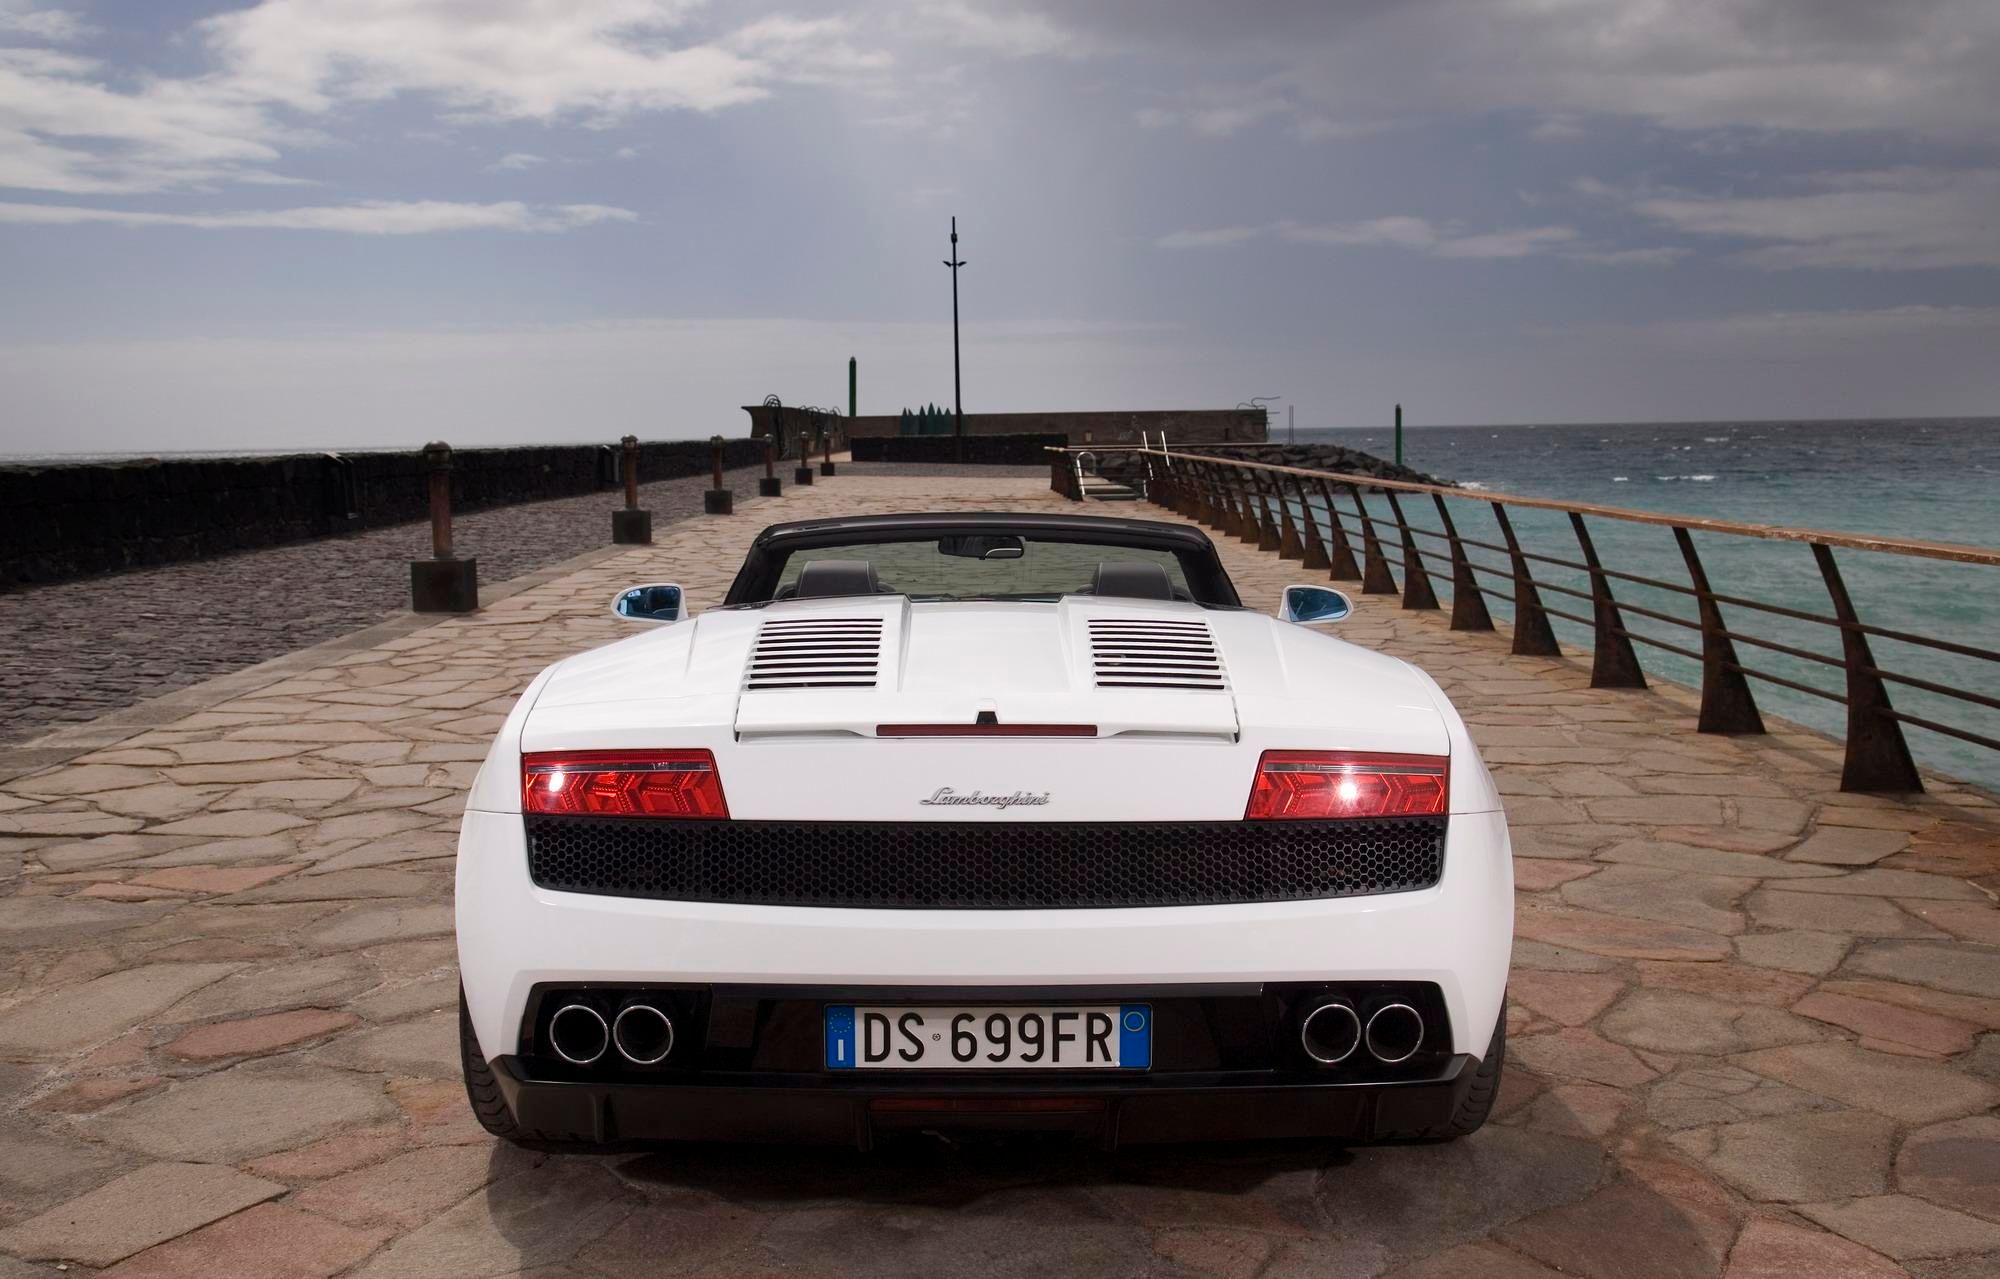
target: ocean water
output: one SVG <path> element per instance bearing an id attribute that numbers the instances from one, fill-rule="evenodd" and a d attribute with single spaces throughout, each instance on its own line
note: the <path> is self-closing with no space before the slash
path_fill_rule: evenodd
<path id="1" fill-rule="evenodd" d="M 1405 428 L 1405 463 L 1486 491 L 1749 522 L 2000 547 L 2000 418 L 1908 420 Z M 1838 548 L 1835 557 L 1861 622 L 2000 651 L 2000 568 Z M 1832 612 L 1824 583 L 1807 544 L 1695 532 L 1694 542 L 1714 591 L 1824 616 Z M 1604 567 L 1685 585 L 1688 572 L 1670 528 L 1588 516 L 1589 531 Z M 1991 697 L 2000 697 L 2000 663 L 1871 637 L 1878 668 Z M 2000 752 L 1906 724 L 1905 735 L 1921 766 L 2000 790 Z M 1897 711 L 2000 740 L 2000 711 L 1891 682 L 1889 693 Z M 1841 644 L 1834 628 L 1724 605 L 1724 623 L 1732 630 L 1837 659 Z M 1845 738 L 1845 707 L 1765 680 L 1750 680 L 1759 709 Z M 1740 643 L 1737 657 L 1744 665 L 1826 691 L 1844 692 L 1844 672 L 1836 667 Z M 1513 509 L 1509 513 L 1525 550 L 1577 561 L 1578 543 L 1564 513 Z M 1613 580 L 1619 601 L 1694 620 L 1693 597 Z M 1648 674 L 1699 687 L 1699 663 L 1640 643 L 1637 655 Z M 1385 430 L 1298 431 L 1299 442 L 1321 440 L 1393 456 L 1393 432 Z M 1501 543 L 1489 506 L 1453 500 L 1452 515 L 1463 537 Z M 1698 632 L 1626 611 L 1629 630 L 1698 651 Z M 1511 623 L 1511 581 L 1483 572 L 1477 576 L 1497 624 Z M 1444 604 L 1449 609 L 1449 561 L 1442 543 L 1419 537 Z M 1588 590 L 1584 573 L 1532 562 L 1537 581 Z M 1589 628 L 1553 619 L 1566 651 L 1589 647 Z M 1543 604 L 1588 617 L 1589 602 L 1544 590 Z M 1434 505 L 1404 502 L 1412 524 L 1438 528 Z M 1505 556 L 1473 549 L 1472 560 L 1506 572 Z M 1370 511 L 1386 521 L 1387 504 L 1375 498 Z M 1385 547 L 1401 581 L 1400 551 Z"/>

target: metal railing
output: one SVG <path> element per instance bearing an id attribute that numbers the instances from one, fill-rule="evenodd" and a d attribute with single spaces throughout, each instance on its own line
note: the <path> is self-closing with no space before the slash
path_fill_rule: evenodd
<path id="1" fill-rule="evenodd" d="M 1439 609 L 1435 582 L 1449 582 L 1452 630 L 1496 630 L 1484 593 L 1498 585 L 1512 597 L 1514 655 L 1560 655 L 1552 617 L 1588 628 L 1593 638 L 1591 688 L 1644 688 L 1647 680 L 1635 644 L 1669 652 L 1701 666 L 1699 732 L 1752 735 L 1766 731 L 1749 681 L 1762 681 L 1846 707 L 1842 790 L 1905 793 L 1924 789 L 1902 730 L 1911 726 L 1994 752 L 2000 740 L 1971 728 L 1896 709 L 1888 692 L 1892 684 L 1967 707 L 2000 710 L 1987 677 L 1965 687 L 1883 667 L 1872 653 L 1871 638 L 1983 663 L 2000 662 L 1994 649 L 1861 621 L 1834 554 L 1836 549 L 1999 567 L 2000 550 L 1969 545 L 1768 525 L 1512 495 L 1150 448 L 1115 449 L 1140 461 L 1152 501 L 1309 569 L 1326 569 L 1331 580 L 1358 580 L 1363 594 L 1400 594 L 1403 609 Z M 1808 545 L 1829 601 L 1830 615 L 1716 590 L 1697 551 L 1694 533 Z M 1605 566 L 1585 518 L 1670 529 L 1688 576 L 1683 583 Z M 1722 607 L 1836 630 L 1841 654 L 1835 657 L 1729 626 Z M 1576 541 L 1574 556 L 1525 547 L 1508 510 L 1562 513 Z M 1737 645 L 1771 652 L 1843 675 L 1841 692 L 1745 663 Z M 1694 601 L 1694 618 L 1616 598 L 1614 582 Z M 1498 541 L 1461 532 L 1450 504 L 1488 507 Z M 1690 633 L 1698 649 L 1629 626 L 1627 614 Z M 1437 528 L 1413 523 L 1402 498 L 1429 496 L 1437 514 Z M 1534 574 L 1537 565 L 1584 575 L 1585 590 Z M 1386 499 L 1387 517 L 1370 510 L 1363 492 Z M 1450 568 L 1433 570 L 1419 538 Z M 1474 550 L 1504 557 L 1505 567 L 1478 561 Z M 1390 547 L 1401 564 L 1402 584 L 1395 581 Z"/>

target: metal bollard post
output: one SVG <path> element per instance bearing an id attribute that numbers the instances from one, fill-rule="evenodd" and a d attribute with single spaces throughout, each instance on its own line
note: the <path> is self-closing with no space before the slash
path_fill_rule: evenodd
<path id="1" fill-rule="evenodd" d="M 711 452 L 713 487 L 704 493 L 704 512 L 711 515 L 727 515 L 733 513 L 733 492 L 723 487 L 723 456 L 724 444 L 723 437 L 718 434 L 711 438 Z"/>
<path id="2" fill-rule="evenodd" d="M 775 449 L 771 438 L 767 435 L 763 440 L 765 475 L 759 480 L 759 496 L 770 497 L 780 496 L 782 492 L 781 480 L 775 474 Z"/>
<path id="3" fill-rule="evenodd" d="M 820 468 L 820 475 L 830 477 L 836 474 L 835 465 L 833 458 L 833 432 L 829 429 L 822 435 L 823 445 L 823 458 Z"/>
<path id="4" fill-rule="evenodd" d="M 450 489 L 452 458 L 450 445 L 436 441 L 426 446 L 423 453 L 428 464 L 428 482 L 433 554 L 430 559 L 411 560 L 412 609 L 417 612 L 469 613 L 478 609 L 476 557 L 460 559 L 454 555 Z"/>
<path id="5" fill-rule="evenodd" d="M 650 511 L 638 508 L 638 480 L 639 444 L 635 435 L 625 435 L 621 441 L 622 476 L 624 489 L 624 508 L 612 512 L 612 539 L 614 544 L 651 544 Z"/>

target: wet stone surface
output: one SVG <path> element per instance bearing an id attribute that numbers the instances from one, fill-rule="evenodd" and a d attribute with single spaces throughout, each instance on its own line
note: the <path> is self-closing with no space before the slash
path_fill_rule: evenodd
<path id="1" fill-rule="evenodd" d="M 1519 870 L 1509 1072 L 1491 1124 L 1455 1145 L 1349 1149 L 1293 1144 L 1099 1152 L 1043 1143 L 895 1143 L 875 1152 L 693 1146 L 586 1155 L 496 1145 L 472 1121 L 456 1076 L 450 867 L 461 796 L 500 718 L 541 665 L 625 633 L 603 606 L 618 585 L 675 577 L 698 609 L 717 602 L 751 535 L 775 519 L 920 508 L 1069 510 L 1036 478 L 843 469 L 775 501 L 739 497 L 737 516 L 666 524 L 656 498 L 656 545 L 613 552 L 461 617 L 311 653 L 103 739 L 0 785 L 0 1279 L 50 1274 L 339 1276 L 968 1275 L 1415 1279 L 1986 1275 L 2000 1256 L 2000 813 L 1988 797 L 1940 782 L 1918 799 L 1840 795 L 1837 749 L 1791 729 L 1760 739 L 1698 736 L 1689 692 L 1589 690 L 1587 660 L 1513 658 L 1505 635 L 1450 633 L 1444 618 L 1364 595 L 1342 636 L 1416 661 L 1442 682 L 1483 744 L 1508 803 Z M 0 598 L 0 632 L 31 638 L 5 660 L 56 677 L 40 710 L 0 694 L 15 728 L 286 651 L 398 607 L 421 528 L 273 553 L 262 572 L 323 574 L 332 608 L 279 620 L 238 581 L 259 556 Z M 601 543 L 608 497 L 473 516 L 461 529 L 491 579 Z M 159 607 L 99 642 L 69 645 L 111 582 L 143 587 Z M 1318 577 L 1228 539 L 1222 552 L 1248 601 Z"/>

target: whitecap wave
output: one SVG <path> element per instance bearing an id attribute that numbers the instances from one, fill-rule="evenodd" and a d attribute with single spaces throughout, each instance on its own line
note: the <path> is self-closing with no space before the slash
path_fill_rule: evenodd
<path id="1" fill-rule="evenodd" d="M 1611 477 L 1611 482 L 1616 483 L 1624 483 L 1629 482 L 1629 477 L 1620 475 Z"/>

